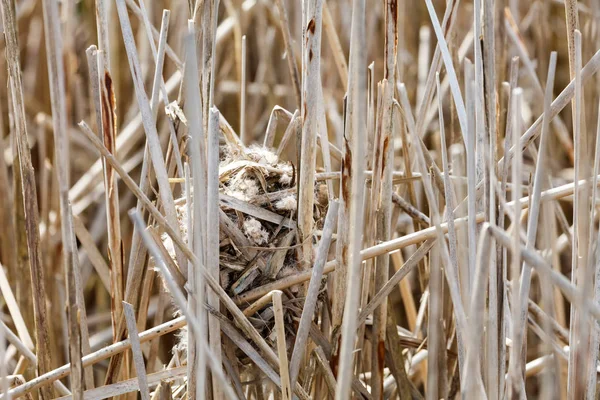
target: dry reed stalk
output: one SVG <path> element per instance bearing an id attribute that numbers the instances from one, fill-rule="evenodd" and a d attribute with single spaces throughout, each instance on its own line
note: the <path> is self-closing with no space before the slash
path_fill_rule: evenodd
<path id="1" fill-rule="evenodd" d="M 33 308 L 35 324 L 35 333 L 37 360 L 36 370 L 40 375 L 50 370 L 51 361 L 47 314 L 45 276 L 41 262 L 40 239 L 38 221 L 37 193 L 30 151 L 27 140 L 27 133 L 19 54 L 19 46 L 17 37 L 14 4 L 11 0 L 2 0 L 2 18 L 5 35 L 5 49 L 9 75 L 9 82 L 13 115 L 15 127 L 14 133 L 16 137 L 20 179 L 25 223 L 25 228 L 29 258 L 32 287 L 32 291 L 36 294 L 33 298 Z M 42 399 L 51 399 L 53 391 L 48 387 L 39 392 Z"/>
<path id="2" fill-rule="evenodd" d="M 366 5 L 365 0 L 353 0 L 352 25 L 349 65 L 348 98 L 344 147 L 344 162 L 342 166 L 342 175 L 338 232 L 338 250 L 340 265 L 343 272 L 334 279 L 344 280 L 335 284 L 335 289 L 340 296 L 346 299 L 342 302 L 334 301 L 333 327 L 337 330 L 341 321 L 340 338 L 333 337 L 333 340 L 340 341 L 339 350 L 339 364 L 332 369 L 337 373 L 336 400 L 342 400 L 350 397 L 353 356 L 356 329 L 358 326 L 356 316 L 358 305 L 360 282 L 360 267 L 362 263 L 360 256 L 363 226 L 363 172 L 365 168 L 365 152 L 364 145 L 366 137 L 365 115 L 366 85 L 367 81 L 366 64 L 365 9 Z M 339 314 L 342 308 L 339 304 L 343 305 L 343 319 Z M 349 230 L 348 235 L 343 230 Z"/>
<path id="3" fill-rule="evenodd" d="M 507 389 L 510 396 L 519 396 L 524 389 L 521 373 L 518 365 L 520 359 L 519 354 L 521 347 L 521 340 L 523 340 L 523 330 L 526 325 L 520 326 L 524 323 L 520 319 L 519 313 L 521 289 L 526 284 L 522 276 L 519 282 L 519 268 L 520 260 L 519 251 L 521 238 L 520 237 L 520 227 L 518 223 L 513 223 L 512 244 L 510 248 L 513 254 L 511 261 L 511 276 L 513 284 L 512 297 L 512 338 L 514 346 L 512 347 L 509 361 Z M 521 109 L 522 93 L 522 89 L 516 87 L 511 94 L 512 120 L 512 140 L 514 144 L 517 144 L 520 136 L 522 121 Z M 522 159 L 520 147 L 517 145 L 515 155 L 512 161 L 512 181 L 516 183 L 521 181 L 521 167 Z M 520 184 L 513 193 L 513 199 L 514 209 L 513 214 L 515 217 L 521 214 L 521 203 L 517 200 L 521 194 Z"/>
<path id="4" fill-rule="evenodd" d="M 206 180 L 206 153 L 204 152 L 203 123 L 197 110 L 201 108 L 198 75 L 198 70 L 195 62 L 187 62 L 185 78 L 187 82 L 185 94 L 186 106 L 192 111 L 188 113 L 189 117 L 190 151 L 192 158 L 192 170 L 194 194 L 193 203 L 193 222 L 192 232 L 187 242 L 191 241 L 195 256 L 204 263 L 205 246 L 203 242 L 206 229 L 206 220 L 203 212 L 206 202 L 205 194 Z M 197 363 L 204 358 L 204 343 L 206 333 L 201 331 L 198 335 L 188 335 L 188 380 L 190 387 L 190 393 L 193 398 L 202 398 L 206 392 L 206 376 L 205 367 Z M 194 268 L 189 268 L 188 272 L 189 284 L 188 292 L 192 301 L 189 302 L 190 312 L 199 319 L 201 329 L 205 330 L 205 314 L 201 309 L 204 298 L 205 284 L 200 273 Z M 185 44 L 186 60 L 197 60 L 194 22 L 189 20 L 188 25 L 189 32 Z M 191 195 L 189 183 L 186 188 L 187 197 Z"/>
<path id="5" fill-rule="evenodd" d="M 583 110 L 584 110 L 582 79 L 581 75 L 582 55 L 581 32 L 574 30 L 574 59 L 570 60 L 572 74 L 575 82 L 575 91 L 573 103 L 574 116 L 573 121 L 573 129 L 575 148 L 575 164 L 574 178 L 577 183 L 580 176 L 587 178 L 589 174 L 589 161 L 587 155 L 587 134 L 585 130 Z M 572 251 L 572 280 L 575 285 L 581 287 L 585 294 L 591 296 L 592 287 L 587 279 L 593 279 L 590 275 L 591 271 L 587 261 L 588 232 L 584 222 L 589 213 L 589 204 L 588 185 L 581 192 L 575 191 L 573 215 L 573 229 L 574 233 Z M 585 383 L 587 374 L 586 355 L 589 350 L 589 338 L 588 325 L 585 306 L 580 314 L 574 310 L 572 303 L 572 309 L 570 328 L 570 343 L 574 343 L 573 350 L 569 355 L 569 385 L 568 390 L 574 398 L 583 397 L 586 390 Z"/>
<path id="6" fill-rule="evenodd" d="M 594 396 L 597 382 L 597 378 L 594 367 L 598 356 L 598 330 L 591 328 L 590 349 L 588 360 L 587 397 Z M 600 280 L 599 278 L 600 268 L 598 264 L 598 252 L 600 248 L 598 241 L 598 235 L 594 241 L 594 231 L 590 220 L 589 233 L 589 240 L 588 247 L 589 251 L 588 262 L 594 266 L 595 270 L 595 275 L 594 298 L 597 303 L 600 298 Z M 597 126 L 595 152 L 593 172 L 593 185 L 597 185 L 598 179 L 596 175 L 600 169 L 600 123 Z M 597 194 L 596 186 L 592 186 L 592 197 L 591 204 L 596 204 Z M 595 258 L 595 266 L 591 263 Z"/>
<path id="7" fill-rule="evenodd" d="M 319 118 L 318 106 L 320 75 L 322 16 L 323 0 L 318 0 L 310 3 L 305 31 L 305 38 L 303 44 L 303 83 L 301 117 L 303 122 L 300 149 L 301 153 L 299 163 L 298 223 L 298 227 L 300 239 L 303 244 L 303 262 L 305 266 L 312 264 L 314 256 L 312 234 L 314 220 L 313 216 L 314 198 L 314 177 L 316 165 L 316 153 L 317 125 Z M 324 141 L 329 139 L 323 137 Z"/>
<path id="8" fill-rule="evenodd" d="M 219 230 L 214 228 L 219 226 L 219 119 L 220 114 L 215 108 L 211 108 L 209 114 L 207 149 L 207 185 L 206 222 L 207 226 L 206 233 L 206 263 L 208 271 L 212 275 L 216 282 L 219 282 L 220 275 L 219 252 Z M 210 347 L 217 365 L 221 365 L 222 361 L 221 329 L 218 319 L 209 316 L 208 322 L 209 326 L 209 333 Z M 212 376 L 213 394 L 214 398 L 218 398 L 223 395 L 222 384 L 214 373 Z M 218 297 L 213 291 L 209 291 L 207 296 L 209 306 L 218 311 L 220 308 L 220 302 Z"/>

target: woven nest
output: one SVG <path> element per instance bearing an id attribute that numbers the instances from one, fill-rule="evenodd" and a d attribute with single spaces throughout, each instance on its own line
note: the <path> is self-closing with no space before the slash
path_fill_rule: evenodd
<path id="1" fill-rule="evenodd" d="M 264 147 L 252 146 L 232 153 L 226 145 L 221 147 L 219 172 L 220 212 L 220 283 L 232 298 L 244 293 L 301 271 L 302 267 L 302 245 L 296 224 L 297 209 L 296 170 L 290 162 L 283 161 L 272 151 Z M 270 302 L 266 302 L 247 316 L 255 327 L 266 339 L 274 342 L 274 312 Z M 314 230 L 321 229 L 328 205 L 327 186 L 315 182 L 314 199 Z M 294 304 L 301 285 L 296 285 L 284 290 L 284 314 L 286 323 L 292 323 L 300 317 L 301 309 Z M 185 194 L 175 202 L 183 238 L 187 242 L 188 208 Z M 170 237 L 166 234 L 162 237 L 164 245 L 172 259 L 176 264 L 174 247 Z M 185 348 L 188 333 L 184 330 L 179 348 Z M 248 303 L 241 308 L 252 305 Z"/>

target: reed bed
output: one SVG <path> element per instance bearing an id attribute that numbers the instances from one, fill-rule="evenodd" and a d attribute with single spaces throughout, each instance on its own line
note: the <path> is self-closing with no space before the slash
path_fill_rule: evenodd
<path id="1" fill-rule="evenodd" d="M 600 32 L 596 2 L 571 0 L 444 0 L 113 0 L 0 0 L 0 182 L 0 399 L 248 399 L 599 399 L 600 242 L 598 189 L 600 173 Z"/>

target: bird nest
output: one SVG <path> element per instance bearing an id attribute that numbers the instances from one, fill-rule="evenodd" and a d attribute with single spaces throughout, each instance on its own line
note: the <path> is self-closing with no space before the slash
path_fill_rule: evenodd
<path id="1" fill-rule="evenodd" d="M 272 150 L 260 146 L 242 147 L 241 151 L 231 152 L 228 147 L 222 146 L 220 150 L 219 181 L 220 209 L 220 235 L 219 246 L 220 284 L 232 298 L 301 272 L 302 268 L 302 245 L 297 226 L 297 179 L 296 170 L 292 163 L 283 160 Z M 274 311 L 270 302 L 259 302 L 255 304 L 244 304 L 242 308 L 253 311 L 246 314 L 257 330 L 266 338 L 274 341 Z M 314 230 L 321 229 L 328 205 L 327 186 L 315 182 L 314 195 Z M 298 295 L 300 284 L 284 289 L 284 316 L 288 323 L 300 317 L 301 309 L 294 306 L 294 300 Z M 188 213 L 190 209 L 184 195 L 176 201 L 176 208 L 183 238 L 187 242 Z M 164 245 L 172 259 L 176 264 L 175 250 L 170 237 L 166 234 L 162 237 Z M 186 336 L 184 332 L 181 342 L 184 348 Z"/>

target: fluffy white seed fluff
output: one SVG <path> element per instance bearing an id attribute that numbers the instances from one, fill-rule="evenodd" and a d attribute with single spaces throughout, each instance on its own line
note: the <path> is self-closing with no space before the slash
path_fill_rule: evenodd
<path id="1" fill-rule="evenodd" d="M 260 245 L 265 243 L 269 240 L 269 235 L 267 231 L 263 228 L 261 223 L 257 220 L 253 218 L 249 218 L 245 220 L 243 226 L 244 232 L 250 239 L 254 241 L 254 243 Z"/>
<path id="2" fill-rule="evenodd" d="M 292 180 L 293 173 L 293 169 L 291 165 L 282 163 L 278 165 L 278 169 L 279 167 L 284 173 L 281 174 L 279 180 L 280 184 L 285 185 L 290 185 Z"/>
<path id="3" fill-rule="evenodd" d="M 282 210 L 293 211 L 297 209 L 297 201 L 294 195 L 290 195 L 281 199 L 275 203 L 275 208 L 279 209 L 277 210 Z"/>
<path id="4" fill-rule="evenodd" d="M 254 161 L 261 164 L 265 164 L 274 166 L 279 162 L 277 155 L 268 149 L 264 147 L 256 145 L 252 145 L 247 150 L 247 155 Z"/>
<path id="5" fill-rule="evenodd" d="M 255 197 L 259 194 L 259 187 L 257 183 L 254 179 L 240 177 L 240 178 L 235 177 L 231 182 L 225 189 L 225 193 L 227 195 L 243 201 L 248 201 Z"/>

